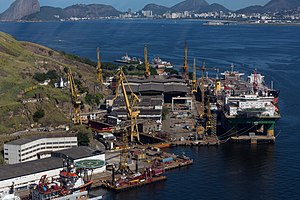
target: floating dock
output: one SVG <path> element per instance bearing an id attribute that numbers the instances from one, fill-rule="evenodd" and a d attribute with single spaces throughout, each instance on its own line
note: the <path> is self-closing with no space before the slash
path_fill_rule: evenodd
<path id="1" fill-rule="evenodd" d="M 112 190 L 118 192 L 119 192 L 132 189 L 154 183 L 166 180 L 168 178 L 165 176 L 160 176 L 158 177 L 154 177 L 143 180 L 129 182 L 118 186 L 113 185 L 109 182 L 104 181 L 102 184 L 102 187 L 106 189 Z"/>

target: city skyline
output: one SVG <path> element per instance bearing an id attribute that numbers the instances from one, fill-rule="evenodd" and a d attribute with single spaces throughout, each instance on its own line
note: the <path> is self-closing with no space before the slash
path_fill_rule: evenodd
<path id="1" fill-rule="evenodd" d="M 130 7 L 133 11 L 137 11 L 141 10 L 144 6 L 150 3 L 153 3 L 169 7 L 183 1 L 184 0 L 165 0 L 162 2 L 159 0 L 62 0 L 39 0 L 42 7 L 47 5 L 48 6 L 59 7 L 63 8 L 74 4 L 84 3 L 82 4 L 92 4 L 92 3 L 112 5 L 113 6 L 117 9 L 121 11 L 127 11 Z M 270 0 L 235 0 L 233 4 L 233 0 L 206 0 L 209 4 L 216 3 L 222 4 L 224 6 L 229 9 L 233 10 L 237 10 L 248 6 L 255 5 L 265 5 Z M 0 0 L 1 4 L 0 5 L 0 13 L 6 10 L 14 0 Z"/>

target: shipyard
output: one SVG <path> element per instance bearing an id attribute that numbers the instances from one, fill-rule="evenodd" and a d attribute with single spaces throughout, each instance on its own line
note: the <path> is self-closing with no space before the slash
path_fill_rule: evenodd
<path id="1" fill-rule="evenodd" d="M 279 91 L 274 89 L 272 82 L 269 87 L 264 80 L 264 76 L 254 68 L 248 76 L 236 70 L 234 65 L 218 68 L 206 66 L 204 60 L 198 65 L 195 60 L 189 63 L 187 43 L 182 50 L 182 66 L 174 65 L 156 56 L 153 61 L 149 59 L 147 44 L 143 48 L 144 58 L 129 57 L 127 53 L 120 60 L 116 60 L 119 64 L 112 77 L 103 76 L 105 70 L 102 66 L 99 48 L 96 52 L 97 64 L 94 74 L 97 81 L 93 88 L 103 96 L 102 102 L 86 111 L 82 110 L 82 95 L 79 91 L 74 75 L 77 71 L 67 67 L 67 80 L 62 79 L 54 86 L 58 88 L 68 88 L 71 101 L 70 124 L 57 128 L 34 128 L 16 133 L 19 139 L 7 141 L 4 145 L 4 159 L 7 165 L 0 166 L 1 173 L 0 178 L 0 187 L 1 195 L 10 195 L 10 199 L 18 199 L 13 196 L 15 192 L 23 199 L 67 199 L 88 198 L 87 191 L 92 188 L 102 187 L 108 190 L 119 192 L 162 181 L 169 181 L 164 171 L 185 167 L 194 164 L 189 155 L 172 153 L 172 148 L 178 146 L 198 146 L 204 148 L 211 146 L 217 146 L 227 143 L 244 143 L 254 145 L 262 143 L 273 144 L 276 140 L 275 124 L 280 117 L 278 103 Z M 90 144 L 81 146 L 74 127 L 82 127 L 91 131 Z M 24 104 L 37 102 L 44 100 L 39 93 L 37 98 L 22 100 Z M 27 132 L 31 132 L 30 136 L 23 137 Z M 102 199 L 102 196 L 89 198 Z M 29 90 L 37 89 L 33 86 Z M 129 70 L 137 73 L 128 73 Z"/>

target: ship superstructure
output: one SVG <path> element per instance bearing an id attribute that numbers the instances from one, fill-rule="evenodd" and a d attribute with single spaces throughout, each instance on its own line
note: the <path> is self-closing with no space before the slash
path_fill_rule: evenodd
<path id="1" fill-rule="evenodd" d="M 215 124 L 220 126 L 214 128 L 218 129 L 217 134 L 220 140 L 244 141 L 251 141 L 252 143 L 263 142 L 275 142 L 275 134 L 274 130 L 276 121 L 280 118 L 278 103 L 279 91 L 273 89 L 273 87 L 268 87 L 265 83 L 263 74 L 258 74 L 256 68 L 248 77 L 245 81 L 243 77 L 245 74 L 234 70 L 234 66 L 232 64 L 231 69 L 232 70 L 221 73 L 221 79 L 206 78 L 204 81 L 205 89 L 205 102 L 208 98 L 210 102 L 210 110 L 217 115 Z"/>
<path id="2" fill-rule="evenodd" d="M 88 199 L 88 191 L 92 185 L 93 181 L 90 180 L 86 174 L 88 170 L 83 170 L 76 168 L 72 160 L 67 159 L 63 164 L 63 169 L 60 173 L 58 178 L 49 178 L 45 175 L 41 176 L 39 183 L 35 185 L 32 185 L 30 199 L 35 200 L 44 200 L 51 199 L 60 200 L 67 199 L 71 200 L 82 199 Z"/>

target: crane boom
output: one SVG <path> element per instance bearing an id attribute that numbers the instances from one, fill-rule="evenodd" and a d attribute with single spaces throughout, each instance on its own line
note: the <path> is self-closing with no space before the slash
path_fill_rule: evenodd
<path id="1" fill-rule="evenodd" d="M 119 91 L 120 87 L 121 87 L 126 108 L 128 116 L 131 122 L 131 130 L 130 134 L 131 138 L 131 142 L 133 142 L 135 137 L 139 143 L 140 140 L 138 131 L 137 118 L 140 112 L 137 108 L 137 103 L 141 102 L 140 101 L 139 97 L 135 94 L 133 92 L 122 69 L 123 68 L 120 68 L 117 73 L 118 83 L 117 82 L 116 94 L 114 98 L 112 99 L 115 100 L 119 95 Z M 126 82 L 128 87 L 130 91 L 130 101 L 127 94 L 124 81 Z"/>
<path id="2" fill-rule="evenodd" d="M 184 65 L 183 69 L 184 67 L 183 74 L 183 78 L 188 79 L 188 49 L 187 42 L 185 42 L 184 55 Z"/>
<path id="3" fill-rule="evenodd" d="M 72 119 L 75 125 L 76 124 L 82 124 L 82 120 L 80 116 L 80 110 L 81 100 L 80 102 L 79 97 L 80 95 L 76 86 L 74 78 L 70 67 L 69 66 L 68 73 L 68 78 L 70 86 L 71 98 L 73 106 L 73 114 Z"/>
<path id="4" fill-rule="evenodd" d="M 194 69 L 193 73 L 192 88 L 192 93 L 196 93 L 197 91 L 196 84 L 197 80 L 196 75 L 196 61 L 194 58 Z"/>
<path id="5" fill-rule="evenodd" d="M 103 84 L 103 79 L 102 70 L 100 56 L 100 52 L 98 47 L 97 50 L 97 58 L 98 62 L 97 69 L 97 80 L 101 83 L 99 84 Z"/>
<path id="6" fill-rule="evenodd" d="M 145 70 L 145 77 L 148 78 L 149 78 L 151 74 L 148 60 L 147 45 L 145 45 L 144 48 L 144 56 Z"/>

